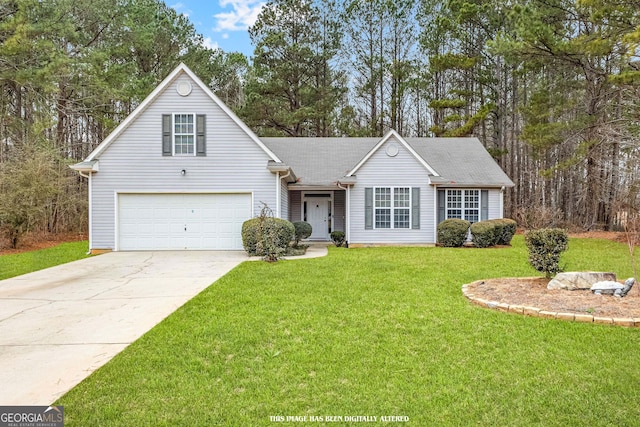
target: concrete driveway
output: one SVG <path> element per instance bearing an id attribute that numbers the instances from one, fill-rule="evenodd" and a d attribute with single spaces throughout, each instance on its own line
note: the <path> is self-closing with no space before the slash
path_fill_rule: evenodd
<path id="1" fill-rule="evenodd" d="M 192 252 L 126 252 L 108 253 L 6 280 L 0 282 L 0 405 L 49 405 L 186 302 L 243 261 L 249 259 L 245 252 L 225 252 L 196 251 Z"/>

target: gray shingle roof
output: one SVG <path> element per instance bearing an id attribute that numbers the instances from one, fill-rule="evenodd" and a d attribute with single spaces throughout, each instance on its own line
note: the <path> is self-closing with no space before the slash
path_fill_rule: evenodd
<path id="1" fill-rule="evenodd" d="M 382 138 L 378 137 L 356 138 L 339 137 L 335 138 L 260 138 L 266 146 L 294 171 L 301 184 L 326 186 L 333 185 L 353 169 Z M 490 187 L 513 186 L 512 182 L 497 164 L 476 138 L 405 138 L 405 141 L 442 177 L 433 180 L 443 184 L 466 186 L 485 186 Z"/>

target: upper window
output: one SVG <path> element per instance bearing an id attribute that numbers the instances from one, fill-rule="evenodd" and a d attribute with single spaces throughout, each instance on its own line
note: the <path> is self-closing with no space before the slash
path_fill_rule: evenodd
<path id="1" fill-rule="evenodd" d="M 174 114 L 173 135 L 173 141 L 174 155 L 195 155 L 195 137 L 194 114 Z"/>
<path id="2" fill-rule="evenodd" d="M 180 113 L 162 114 L 162 156 L 206 156 L 206 116 L 201 114 Z"/>
<path id="3" fill-rule="evenodd" d="M 411 189 L 408 187 L 380 187 L 375 189 L 374 194 L 374 211 L 375 228 L 391 228 L 398 229 L 411 227 Z"/>

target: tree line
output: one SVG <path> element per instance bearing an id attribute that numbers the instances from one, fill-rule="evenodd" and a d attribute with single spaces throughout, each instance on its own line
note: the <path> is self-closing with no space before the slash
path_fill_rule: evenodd
<path id="1" fill-rule="evenodd" d="M 253 56 L 207 48 L 189 19 L 158 0 L 45 0 L 5 0 L 0 6 L 0 192 L 0 224 L 10 222 L 7 196 L 18 191 L 16 173 L 28 173 L 28 168 L 14 167 L 29 153 L 46 151 L 47 167 L 64 175 L 44 199 L 48 208 L 29 213 L 25 228 L 69 229 L 83 226 L 86 184 L 58 165 L 83 159 L 182 60 L 260 136 L 380 136 L 392 128 L 406 136 L 477 136 L 517 185 L 506 193 L 506 214 L 527 226 L 550 223 L 586 229 L 618 227 L 639 206 L 640 58 L 640 0 L 395 0 L 269 0 L 249 32 L 254 49 Z M 73 199 L 73 209 L 62 207 L 61 195 Z M 45 186 L 32 186 L 38 200 Z"/>

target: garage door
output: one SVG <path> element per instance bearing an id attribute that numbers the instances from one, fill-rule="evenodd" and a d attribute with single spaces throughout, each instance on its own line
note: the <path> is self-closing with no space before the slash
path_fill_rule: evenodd
<path id="1" fill-rule="evenodd" d="M 242 223 L 251 217 L 251 194 L 118 194 L 118 233 L 120 250 L 243 250 L 241 235 Z"/>

